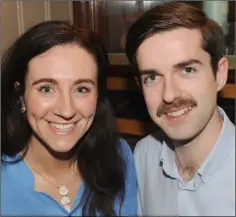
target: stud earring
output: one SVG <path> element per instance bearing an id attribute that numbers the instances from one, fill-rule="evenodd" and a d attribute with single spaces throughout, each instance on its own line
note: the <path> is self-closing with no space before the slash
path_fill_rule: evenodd
<path id="1" fill-rule="evenodd" d="M 26 112 L 26 107 L 24 106 L 22 106 L 21 111 L 22 114 Z"/>

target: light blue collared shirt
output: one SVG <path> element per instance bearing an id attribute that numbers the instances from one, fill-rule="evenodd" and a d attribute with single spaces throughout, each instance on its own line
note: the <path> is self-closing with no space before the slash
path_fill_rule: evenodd
<path id="1" fill-rule="evenodd" d="M 73 206 L 70 212 L 66 210 L 50 196 L 47 194 L 35 191 L 34 190 L 34 179 L 32 173 L 23 161 L 17 162 L 19 163 L 8 165 L 2 165 L 1 172 L 1 216 L 82 216 L 82 208 L 77 206 L 81 199 L 82 194 L 84 190 L 84 181 L 81 185 L 79 189 Z M 137 216 L 137 195 L 136 174 L 134 164 L 133 155 L 131 150 L 129 146 L 125 140 L 121 139 L 121 153 L 124 158 L 126 163 L 125 190 L 125 195 L 121 212 L 121 216 Z M 114 209 L 118 216 L 120 201 L 116 199 Z M 14 159 L 9 157 L 4 156 L 4 159 L 10 161 Z"/>
<path id="2" fill-rule="evenodd" d="M 139 195 L 139 215 L 150 216 L 164 216 L 162 215 L 174 216 L 235 216 L 235 127 L 221 108 L 218 109 L 223 120 L 223 126 L 219 137 L 214 147 L 192 180 L 188 182 L 182 182 L 175 163 L 173 150 L 166 144 L 171 144 L 171 141 L 162 134 L 156 134 L 150 135 L 139 141 L 135 149 L 135 162 L 136 166 Z"/>

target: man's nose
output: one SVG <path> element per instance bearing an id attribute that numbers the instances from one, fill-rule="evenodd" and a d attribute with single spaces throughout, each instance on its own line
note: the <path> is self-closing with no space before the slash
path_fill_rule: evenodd
<path id="1" fill-rule="evenodd" d="M 173 103 L 176 99 L 180 97 L 180 90 L 178 86 L 177 82 L 175 82 L 173 78 L 169 79 L 165 79 L 164 84 L 162 98 L 163 101 L 168 104 Z"/>

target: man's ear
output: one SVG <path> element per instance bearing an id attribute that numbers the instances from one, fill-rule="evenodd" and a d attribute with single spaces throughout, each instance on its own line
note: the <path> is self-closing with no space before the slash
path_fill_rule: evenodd
<path id="1" fill-rule="evenodd" d="M 135 77 L 135 81 L 138 87 L 141 91 L 143 94 L 143 89 L 141 84 L 141 80 L 140 77 L 136 76 Z"/>
<path id="2" fill-rule="evenodd" d="M 136 75 L 134 78 L 136 83 L 139 88 L 140 86 L 140 80 Z"/>
<path id="3" fill-rule="evenodd" d="M 226 57 L 222 57 L 219 61 L 218 64 L 218 68 L 216 74 L 217 90 L 218 91 L 220 91 L 225 85 L 227 81 L 228 77 L 228 59 Z"/>

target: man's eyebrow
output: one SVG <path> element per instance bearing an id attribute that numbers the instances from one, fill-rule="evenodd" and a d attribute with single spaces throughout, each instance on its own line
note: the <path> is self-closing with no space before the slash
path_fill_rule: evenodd
<path id="1" fill-rule="evenodd" d="M 47 82 L 47 83 L 58 84 L 58 83 L 55 79 L 49 78 L 41 78 L 37 80 L 32 83 L 32 85 L 36 85 L 40 83 Z M 79 79 L 75 81 L 74 84 L 75 85 L 83 83 L 89 83 L 95 86 L 95 84 L 93 80 L 89 79 Z"/>
<path id="2" fill-rule="evenodd" d="M 200 60 L 194 59 L 189 59 L 191 60 L 186 60 L 176 64 L 172 67 L 177 70 L 178 70 L 190 65 L 194 64 L 198 64 L 203 65 L 203 64 Z M 153 69 L 145 69 L 143 70 L 139 70 L 140 77 L 141 76 L 146 75 L 150 75 L 154 74 L 158 75 L 162 75 L 163 74 L 158 71 L 159 70 Z"/>
<path id="3" fill-rule="evenodd" d="M 189 65 L 196 64 L 204 65 L 203 64 L 200 60 L 195 59 L 191 59 L 189 60 L 183 61 L 174 65 L 173 68 L 177 69 L 177 70 L 185 67 Z"/>
<path id="4" fill-rule="evenodd" d="M 158 70 L 154 69 L 147 69 L 145 70 L 139 70 L 139 72 L 140 76 L 149 75 L 153 75 L 153 74 L 157 75 L 161 75 L 160 71 L 159 73 Z"/>

